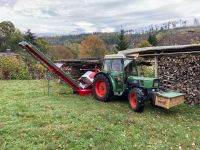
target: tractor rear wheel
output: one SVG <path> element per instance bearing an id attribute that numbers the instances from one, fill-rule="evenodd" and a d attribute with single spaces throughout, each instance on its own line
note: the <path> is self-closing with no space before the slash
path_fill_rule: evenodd
<path id="1" fill-rule="evenodd" d="M 130 91 L 128 95 L 129 104 L 132 110 L 136 112 L 143 112 L 144 110 L 144 94 L 142 90 L 143 89 L 137 88 L 135 88 L 131 90 Z"/>
<path id="2" fill-rule="evenodd" d="M 101 74 L 100 74 L 95 77 L 92 89 L 94 97 L 98 100 L 104 102 L 106 102 L 110 100 L 110 99 L 113 95 L 112 88 L 111 84 L 109 80 L 105 75 Z"/>

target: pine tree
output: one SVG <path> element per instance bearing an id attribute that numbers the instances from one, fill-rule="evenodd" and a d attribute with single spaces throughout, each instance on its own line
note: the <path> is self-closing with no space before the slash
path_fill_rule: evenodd
<path id="1" fill-rule="evenodd" d="M 118 37 L 118 43 L 116 47 L 118 51 L 126 50 L 129 46 L 129 44 L 127 38 L 125 36 L 125 31 L 123 30 L 121 30 L 120 35 Z"/>
<path id="2" fill-rule="evenodd" d="M 157 46 L 158 42 L 158 41 L 155 34 L 150 34 L 148 38 L 148 42 L 153 46 Z"/>

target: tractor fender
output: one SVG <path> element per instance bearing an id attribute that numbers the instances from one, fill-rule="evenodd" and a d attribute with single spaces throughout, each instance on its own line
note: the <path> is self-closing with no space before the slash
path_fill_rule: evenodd
<path id="1" fill-rule="evenodd" d="M 108 77 L 108 79 L 110 82 L 112 89 L 113 92 L 116 91 L 116 88 L 114 80 L 111 78 L 109 74 L 103 72 L 99 72 L 94 76 L 94 80 L 96 76 L 100 74 L 103 74 L 107 79 Z"/>

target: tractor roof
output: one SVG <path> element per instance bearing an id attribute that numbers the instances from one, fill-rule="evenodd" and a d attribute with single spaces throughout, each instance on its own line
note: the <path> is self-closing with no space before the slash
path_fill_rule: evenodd
<path id="1" fill-rule="evenodd" d="M 195 44 L 191 45 L 180 45 L 166 46 L 162 46 L 150 47 L 140 48 L 128 49 L 123 51 L 119 51 L 118 54 L 121 54 L 126 56 L 127 57 L 137 57 L 142 56 L 140 57 L 150 56 L 167 55 L 172 54 L 172 55 L 176 54 L 193 53 L 200 53 L 200 44 Z"/>
<path id="2" fill-rule="evenodd" d="M 122 54 L 111 54 L 109 55 L 105 55 L 104 59 L 115 59 L 119 58 L 120 59 L 121 58 L 122 59 L 126 58 L 126 56 Z"/>
<path id="3" fill-rule="evenodd" d="M 124 55 L 120 53 L 117 54 L 105 55 L 104 59 L 124 59 L 129 60 L 127 59 L 137 61 L 138 66 L 139 64 L 147 66 L 152 66 L 151 62 L 144 61 L 137 59 L 137 57 L 133 59 L 134 58 L 127 57 Z"/>

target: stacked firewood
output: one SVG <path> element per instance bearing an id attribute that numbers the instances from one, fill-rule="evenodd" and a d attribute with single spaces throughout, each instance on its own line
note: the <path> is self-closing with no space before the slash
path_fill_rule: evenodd
<path id="1" fill-rule="evenodd" d="M 67 61 L 61 62 L 65 64 L 63 65 L 62 69 L 64 72 L 65 70 L 65 72 L 70 74 L 73 79 L 78 80 L 85 72 L 90 71 L 95 71 L 92 69 L 99 68 L 100 70 L 102 63 L 100 60 L 93 61 L 89 60 L 71 60 Z"/>
<path id="2" fill-rule="evenodd" d="M 193 105 L 196 104 L 200 104 L 200 54 L 193 54 L 191 55 L 187 54 L 182 54 L 184 55 L 163 56 L 159 57 L 158 60 L 158 73 L 159 77 L 161 80 L 161 86 L 166 89 L 177 91 L 179 91 L 185 93 L 186 103 Z"/>

